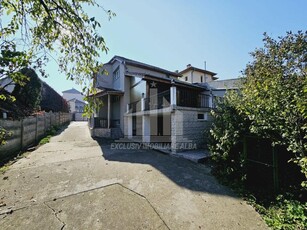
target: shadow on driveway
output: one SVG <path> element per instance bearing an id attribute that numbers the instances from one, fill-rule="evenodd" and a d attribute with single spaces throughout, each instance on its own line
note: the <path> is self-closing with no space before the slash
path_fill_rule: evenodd
<path id="1" fill-rule="evenodd" d="M 236 195 L 224 186 L 220 185 L 210 172 L 211 171 L 209 166 L 192 162 L 185 159 L 173 157 L 150 149 L 111 149 L 111 145 L 114 141 L 104 139 L 96 139 L 102 150 L 102 154 L 105 159 L 109 161 L 125 162 L 139 164 L 145 164 L 150 165 L 158 170 L 175 183 L 180 186 L 189 190 L 202 192 L 226 196 L 236 197 Z"/>

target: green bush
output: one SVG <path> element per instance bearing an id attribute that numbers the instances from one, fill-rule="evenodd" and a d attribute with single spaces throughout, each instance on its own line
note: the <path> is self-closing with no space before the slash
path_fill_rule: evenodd
<path id="1" fill-rule="evenodd" d="M 251 136 L 268 140 L 276 147 L 286 148 L 292 161 L 299 166 L 303 175 L 303 179 L 294 178 L 302 184 L 301 189 L 291 185 L 284 189 L 290 191 L 294 194 L 306 194 L 307 184 L 307 69 L 307 32 L 290 33 L 276 41 L 265 34 L 264 41 L 264 48 L 257 49 L 252 53 L 253 61 L 247 65 L 244 75 L 244 81 L 239 92 L 227 92 L 223 101 L 218 102 L 216 110 L 212 112 L 214 119 L 213 125 L 210 131 L 210 137 L 209 148 L 212 154 L 212 158 L 215 164 L 213 172 L 226 184 L 234 186 L 242 191 L 246 176 L 247 166 L 242 144 L 244 137 Z M 307 229 L 306 222 L 306 203 L 300 203 L 300 196 L 289 199 L 278 195 L 277 200 L 267 205 L 262 205 L 265 194 L 261 194 L 261 199 L 258 192 L 253 203 L 258 212 L 262 214 L 268 225 L 274 229 Z"/>
<path id="2" fill-rule="evenodd" d="M 238 113 L 236 106 L 239 102 L 239 95 L 233 91 L 228 91 L 223 100 L 216 102 L 216 110 L 212 111 L 212 113 L 214 120 L 210 133 L 209 142 L 209 149 L 212 155 L 212 159 L 216 162 L 213 171 L 217 176 L 229 183 L 241 183 L 246 179 L 245 159 L 243 153 L 242 140 L 245 134 L 249 133 L 248 128 L 249 126 L 248 119 Z"/>
<path id="3" fill-rule="evenodd" d="M 287 199 L 282 196 L 278 196 L 275 201 L 270 204 L 266 209 L 262 207 L 261 212 L 265 221 L 266 221 L 267 225 L 273 229 L 279 230 L 283 229 L 284 230 L 300 230 L 307 229 L 307 203 L 302 203 L 296 200 L 291 199 Z"/>

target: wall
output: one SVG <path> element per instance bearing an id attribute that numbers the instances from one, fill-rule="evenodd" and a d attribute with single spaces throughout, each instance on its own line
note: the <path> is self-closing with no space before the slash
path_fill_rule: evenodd
<path id="1" fill-rule="evenodd" d="M 98 88 L 100 86 L 108 88 L 113 88 L 113 78 L 112 73 L 113 75 L 113 69 L 111 64 L 105 64 L 101 69 L 99 74 L 98 75 L 97 80 L 97 84 Z"/>
<path id="2" fill-rule="evenodd" d="M 83 101 L 84 96 L 80 93 L 63 93 L 63 98 L 68 101 L 75 98 L 78 100 Z"/>
<path id="3" fill-rule="evenodd" d="M 208 74 L 202 73 L 204 72 L 193 71 L 193 78 L 192 75 L 192 71 L 190 71 L 185 73 L 184 72 L 183 77 L 180 78 L 180 80 L 185 81 L 185 77 L 189 77 L 188 78 L 187 82 L 193 83 L 201 83 L 201 75 L 203 78 L 203 82 L 209 82 L 213 81 L 212 76 Z M 192 81 L 193 79 L 193 82 Z"/>
<path id="4" fill-rule="evenodd" d="M 178 147 L 183 143 L 191 143 L 196 144 L 196 148 L 203 148 L 204 143 L 205 141 L 204 137 L 203 132 L 211 127 L 212 119 L 210 113 L 210 109 L 205 108 L 201 109 L 195 108 L 178 107 L 171 115 L 171 122 L 172 144 Z M 202 113 L 207 114 L 207 120 L 199 120 L 197 115 Z M 186 149 L 177 149 L 177 151 L 183 151 Z"/>
<path id="5" fill-rule="evenodd" d="M 2 127 L 8 131 L 12 133 L 12 136 L 8 138 L 7 143 L 0 147 L 0 161 L 4 159 L 9 157 L 18 151 L 25 149 L 30 146 L 38 142 L 46 133 L 48 129 L 55 125 L 61 125 L 67 122 L 71 122 L 71 114 L 67 113 L 54 113 L 50 112 L 45 114 L 34 117 L 28 117 L 22 120 L 0 120 L 0 127 Z"/>
<path id="6" fill-rule="evenodd" d="M 127 64 L 126 66 L 126 70 L 129 72 L 134 73 L 138 73 L 144 75 L 148 75 L 167 78 L 169 77 L 164 73 L 163 73 L 156 71 L 146 69 L 138 67 L 132 66 Z M 177 77 L 172 77 L 175 78 Z"/>
<path id="7" fill-rule="evenodd" d="M 73 120 L 76 121 L 88 121 L 88 118 L 83 116 L 83 113 L 81 112 L 75 112 L 73 115 Z"/>
<path id="8" fill-rule="evenodd" d="M 70 111 L 72 113 L 76 111 L 75 106 L 75 101 L 73 100 L 69 101 L 68 100 Z"/>
<path id="9" fill-rule="evenodd" d="M 212 94 L 217 97 L 224 97 L 225 93 L 226 93 L 226 89 L 224 90 L 212 90 Z"/>

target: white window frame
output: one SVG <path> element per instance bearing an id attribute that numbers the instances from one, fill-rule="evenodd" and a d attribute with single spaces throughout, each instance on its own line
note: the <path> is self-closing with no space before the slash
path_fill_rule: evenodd
<path id="1" fill-rule="evenodd" d="M 201 113 L 197 113 L 197 119 L 199 121 L 208 121 L 208 112 L 205 112 Z M 199 118 L 198 116 L 201 115 L 203 115 L 203 118 Z"/>

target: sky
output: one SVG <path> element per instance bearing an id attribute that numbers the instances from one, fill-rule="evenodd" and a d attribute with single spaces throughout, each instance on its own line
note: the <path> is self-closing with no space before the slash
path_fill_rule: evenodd
<path id="1" fill-rule="evenodd" d="M 250 52 L 263 46 L 263 32 L 274 38 L 285 35 L 287 31 L 296 32 L 300 30 L 307 31 L 307 0 L 252 0 L 248 1 L 242 0 L 150 0 L 143 1 L 139 0 L 96 0 L 100 5 L 115 12 L 117 16 L 110 21 L 101 9 L 93 8 L 86 8 L 87 13 L 102 22 L 102 27 L 99 32 L 104 36 L 110 52 L 102 56 L 100 61 L 104 63 L 108 61 L 115 55 L 121 56 L 163 68 L 171 71 L 182 70 L 189 64 L 203 69 L 206 61 L 206 69 L 216 73 L 220 80 L 239 77 L 246 65 L 251 59 Z M 44 80 L 59 93 L 73 87 L 80 91 L 81 87 L 68 80 L 65 80 L 65 76 L 59 73 L 55 62 L 50 62 L 46 69 L 50 77 Z"/>

